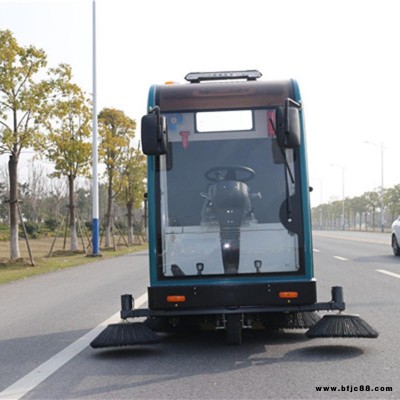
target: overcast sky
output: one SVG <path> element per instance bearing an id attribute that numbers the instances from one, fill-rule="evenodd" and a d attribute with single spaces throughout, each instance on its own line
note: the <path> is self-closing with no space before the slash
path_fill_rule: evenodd
<path id="1" fill-rule="evenodd" d="M 299 83 L 305 111 L 308 149 L 312 205 L 342 198 L 342 168 L 345 168 L 345 196 L 354 196 L 381 186 L 381 143 L 384 143 L 384 187 L 400 184 L 399 150 L 400 144 L 399 108 L 400 80 L 400 17 L 396 0 L 248 0 L 244 1 L 232 0 L 97 0 L 97 79 L 98 109 L 109 107 L 120 109 L 138 122 L 146 110 L 148 88 L 151 84 L 171 81 L 184 82 L 184 76 L 190 71 L 207 71 L 257 69 L 263 73 L 263 79 L 296 79 Z M 71 64 L 76 82 L 88 93 L 92 93 L 92 0 L 0 0 L 0 29 L 10 29 L 21 45 L 33 45 L 46 51 L 50 67 L 62 62 Z M 0 164 L 8 159 L 2 156 Z"/>

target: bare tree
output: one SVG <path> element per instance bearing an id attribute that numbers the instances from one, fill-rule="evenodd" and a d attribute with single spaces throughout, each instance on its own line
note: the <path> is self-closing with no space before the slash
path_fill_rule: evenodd
<path id="1" fill-rule="evenodd" d="M 22 193 L 23 197 L 23 206 L 24 214 L 28 220 L 37 223 L 42 223 L 45 215 L 43 207 L 43 203 L 48 194 L 48 185 L 49 187 L 46 170 L 43 165 L 33 158 L 28 163 L 28 173 L 27 180 L 25 184 L 25 191 Z"/>

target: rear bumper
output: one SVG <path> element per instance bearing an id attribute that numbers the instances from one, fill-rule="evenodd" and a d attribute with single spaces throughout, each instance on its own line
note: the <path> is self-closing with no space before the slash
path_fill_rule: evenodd
<path id="1" fill-rule="evenodd" d="M 121 319 L 141 317 L 170 317 L 227 314 L 253 314 L 295 312 L 330 311 L 336 310 L 341 311 L 345 310 L 345 305 L 342 287 L 336 286 L 331 289 L 331 300 L 327 302 L 316 303 L 316 281 L 306 282 L 278 283 L 263 284 L 203 286 L 184 286 L 152 287 L 148 288 L 149 302 L 149 308 L 137 309 L 133 308 L 134 300 L 131 294 L 121 295 Z M 281 297 L 280 292 L 298 292 L 298 297 L 289 299 Z M 167 296 L 177 296 L 184 297 L 185 301 L 179 302 L 171 302 L 167 300 Z"/>
<path id="2" fill-rule="evenodd" d="M 148 287 L 149 310 L 167 310 L 181 311 L 211 308 L 224 308 L 231 309 L 253 307 L 282 307 L 283 311 L 287 306 L 294 307 L 302 305 L 310 305 L 316 303 L 316 281 L 308 282 L 294 282 L 259 284 L 253 284 L 203 285 Z M 168 301 L 168 296 L 179 296 L 180 300 L 184 297 L 185 301 L 175 302 Z M 289 293 L 297 293 L 297 297 L 287 298 L 283 297 L 282 293 Z"/>

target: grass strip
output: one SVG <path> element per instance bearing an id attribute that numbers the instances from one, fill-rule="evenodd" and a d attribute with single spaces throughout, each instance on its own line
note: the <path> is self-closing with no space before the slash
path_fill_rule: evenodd
<path id="1" fill-rule="evenodd" d="M 101 258 L 88 256 L 82 252 L 57 251 L 50 257 L 34 257 L 35 266 L 31 266 L 30 263 L 29 258 L 23 258 L 12 262 L 6 259 L 0 259 L 0 284 L 4 284 L 10 282 L 63 269 L 68 268 L 75 267 L 103 259 L 110 258 L 143 250 L 147 249 L 147 244 L 140 245 L 135 245 L 128 247 L 118 247 L 116 251 L 109 249 L 101 250 Z"/>

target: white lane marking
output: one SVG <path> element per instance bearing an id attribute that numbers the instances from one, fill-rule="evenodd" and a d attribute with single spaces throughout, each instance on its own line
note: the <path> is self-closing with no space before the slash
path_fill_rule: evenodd
<path id="1" fill-rule="evenodd" d="M 320 251 L 319 249 L 315 249 L 314 247 L 313 251 L 317 253 L 321 252 Z"/>
<path id="2" fill-rule="evenodd" d="M 333 256 L 333 258 L 343 261 L 348 261 L 348 259 L 340 256 Z"/>
<path id="3" fill-rule="evenodd" d="M 372 239 L 363 237 L 352 237 L 352 235 L 350 231 L 349 234 L 351 235 L 342 235 L 326 234 L 320 231 L 313 231 L 313 236 L 318 236 L 316 237 L 335 239 L 349 241 L 361 242 L 379 244 L 385 244 L 390 243 L 390 236 L 389 238 L 389 242 L 388 240 L 386 236 L 387 235 L 382 235 L 383 239 L 376 238 Z"/>
<path id="4" fill-rule="evenodd" d="M 398 278 L 400 279 L 400 275 L 389 271 L 378 269 L 375 271 L 382 273 L 393 277 Z"/>
<path id="5" fill-rule="evenodd" d="M 32 390 L 38 385 L 86 348 L 94 338 L 104 330 L 108 324 L 115 323 L 120 321 L 120 313 L 118 312 L 97 326 L 89 332 L 78 339 L 73 343 L 48 360 L 43 363 L 32 371 L 0 393 L 0 400 L 18 400 Z M 135 299 L 135 307 L 138 308 L 147 302 L 147 293 L 145 293 L 137 299 Z"/>

